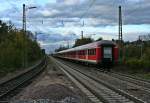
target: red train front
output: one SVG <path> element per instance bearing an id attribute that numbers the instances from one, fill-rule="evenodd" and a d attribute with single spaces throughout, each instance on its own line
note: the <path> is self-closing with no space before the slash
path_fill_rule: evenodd
<path id="1" fill-rule="evenodd" d="M 63 58 L 76 61 L 83 62 L 89 64 L 94 64 L 99 65 L 103 67 L 107 67 L 106 68 L 113 66 L 112 65 L 117 63 L 118 61 L 118 49 L 117 45 L 113 41 L 103 40 L 101 41 L 95 42 L 73 48 L 65 50 L 55 53 L 55 56 L 62 58 Z"/>

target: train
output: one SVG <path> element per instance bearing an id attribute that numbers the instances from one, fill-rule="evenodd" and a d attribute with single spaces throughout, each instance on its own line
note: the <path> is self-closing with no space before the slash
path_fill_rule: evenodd
<path id="1" fill-rule="evenodd" d="M 118 46 L 115 42 L 108 40 L 103 40 L 99 41 L 87 44 L 80 46 L 79 46 L 65 50 L 60 51 L 55 53 L 54 56 L 57 57 L 73 61 L 81 62 L 87 64 L 93 64 L 98 66 L 102 68 L 104 68 L 110 70 L 110 68 L 114 65 L 118 63 Z"/>

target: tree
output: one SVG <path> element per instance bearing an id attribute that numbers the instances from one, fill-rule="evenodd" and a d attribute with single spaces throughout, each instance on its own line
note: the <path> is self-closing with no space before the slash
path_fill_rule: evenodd
<path id="1" fill-rule="evenodd" d="M 104 38 L 100 37 L 95 41 L 99 41 L 104 40 L 102 39 Z"/>
<path id="2" fill-rule="evenodd" d="M 19 30 L 17 30 L 11 23 L 9 26 L 1 21 L 0 22 L 0 69 L 1 67 L 0 72 L 1 74 L 1 69 L 2 71 L 4 67 L 5 68 L 4 71 L 7 72 L 9 71 L 10 72 L 9 68 L 21 68 L 23 63 L 23 58 L 26 56 L 27 58 L 28 63 L 31 63 L 36 61 L 42 57 L 41 49 L 40 48 L 37 42 L 33 40 L 30 37 L 30 36 L 24 34 L 23 31 Z M 26 55 L 23 55 L 23 54 L 26 49 Z M 16 70 L 14 69 L 13 69 L 11 70 Z"/>
<path id="3" fill-rule="evenodd" d="M 6 23 L 3 23 L 0 19 L 0 44 L 3 40 L 4 42 L 4 40 L 8 35 L 8 27 Z"/>
<path id="4" fill-rule="evenodd" d="M 74 46 L 73 47 L 84 45 L 89 43 L 93 42 L 93 39 L 89 38 L 83 38 L 81 39 L 77 39 L 75 42 Z"/>
<path id="5" fill-rule="evenodd" d="M 57 52 L 68 49 L 69 48 L 62 46 L 64 47 L 61 46 L 57 49 L 55 49 L 55 52 Z"/>

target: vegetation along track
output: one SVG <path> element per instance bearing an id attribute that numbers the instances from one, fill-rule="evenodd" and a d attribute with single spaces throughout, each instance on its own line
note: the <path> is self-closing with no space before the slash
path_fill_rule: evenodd
<path id="1" fill-rule="evenodd" d="M 72 67 L 65 64 L 64 63 L 57 60 L 53 58 L 52 58 L 58 66 L 70 74 L 77 80 L 86 88 L 98 98 L 99 100 L 100 101 L 104 103 L 143 103 L 145 102 L 133 96 L 128 94 L 121 90 L 109 85 L 108 83 L 104 82 L 99 79 L 98 79 L 94 76 L 87 73 L 79 70 L 80 69 L 72 68 Z"/>
<path id="2" fill-rule="evenodd" d="M 45 58 L 35 65 L 29 69 L 29 70 L 22 73 L 6 81 L 1 82 L 0 85 L 0 102 L 5 101 L 5 96 L 6 98 L 8 94 L 9 95 L 10 92 L 15 90 L 18 87 L 22 85 L 31 79 L 39 73 L 45 68 L 47 63 L 46 60 L 46 56 Z"/>

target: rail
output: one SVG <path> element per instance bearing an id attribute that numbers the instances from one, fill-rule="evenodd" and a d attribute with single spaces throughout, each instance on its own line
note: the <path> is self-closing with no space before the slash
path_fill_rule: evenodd
<path id="1" fill-rule="evenodd" d="M 141 100 L 119 89 L 114 88 L 116 87 L 111 86 L 108 84 L 98 79 L 93 76 L 76 69 L 69 66 L 68 65 L 61 62 L 61 63 L 57 61 L 57 64 L 60 65 L 67 71 L 71 74 L 74 75 L 75 78 L 78 78 L 76 79 L 83 83 L 85 87 L 86 87 L 91 91 L 105 103 L 110 103 L 110 101 L 114 102 L 114 100 L 118 101 L 119 102 L 130 102 L 135 103 L 133 102 L 138 103 L 143 103 L 145 102 Z M 106 94 L 108 93 L 105 94 L 103 91 L 107 91 L 105 92 L 109 91 L 111 93 L 109 94 L 110 93 Z M 97 85 L 97 87 L 93 88 L 91 88 L 95 86 L 93 85 Z M 81 78 L 84 79 L 86 80 L 81 80 Z M 104 89 L 101 91 L 100 90 L 102 88 Z M 84 83 L 83 82 L 87 81 L 88 82 Z M 99 93 L 96 92 L 100 91 Z M 114 96 L 112 95 L 111 94 L 114 94 Z M 106 90 L 104 90 L 105 87 Z M 90 86 L 91 85 L 93 86 Z"/>
<path id="2" fill-rule="evenodd" d="M 9 95 L 10 92 L 14 90 L 18 87 L 22 85 L 26 82 L 31 79 L 39 73 L 46 67 L 47 63 L 47 57 L 44 57 L 40 62 L 28 69 L 28 70 L 21 73 L 13 77 L 8 79 L 8 80 L 0 82 L 0 102 L 3 101 L 5 101 L 5 97 L 8 95 Z"/>

